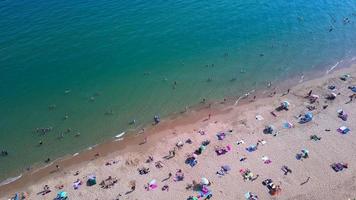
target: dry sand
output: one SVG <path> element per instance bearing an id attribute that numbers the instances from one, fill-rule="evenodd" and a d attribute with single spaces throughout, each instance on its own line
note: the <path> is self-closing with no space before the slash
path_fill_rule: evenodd
<path id="1" fill-rule="evenodd" d="M 223 106 L 223 109 L 189 114 L 166 124 L 158 125 L 150 131 L 156 134 L 142 135 L 130 138 L 129 146 L 106 155 L 101 155 L 94 159 L 94 152 L 87 153 L 89 160 L 74 164 L 68 164 L 61 163 L 58 172 L 53 165 L 43 170 L 28 173 L 23 179 L 8 185 L 0 187 L 0 199 L 8 199 L 15 191 L 28 193 L 28 199 L 41 200 L 54 199 L 58 191 L 55 186 L 64 185 L 63 191 L 68 192 L 69 199 L 81 200 L 146 199 L 158 200 L 163 199 L 186 199 L 190 196 L 196 196 L 198 192 L 185 189 L 186 185 L 194 180 L 199 182 L 202 177 L 206 177 L 211 181 L 212 199 L 245 199 L 244 194 L 249 191 L 258 195 L 259 199 L 317 199 L 344 200 L 356 198 L 356 101 L 346 104 L 352 92 L 347 86 L 356 85 L 356 66 L 332 73 L 324 77 L 306 82 L 293 87 L 288 95 L 277 94 L 273 97 L 259 98 L 255 101 L 247 104 L 236 106 Z M 308 100 L 303 97 L 311 90 L 321 98 L 312 105 L 317 107 L 312 112 L 314 116 L 314 120 L 306 124 L 298 124 L 297 116 L 307 111 Z M 204 152 L 198 156 L 198 165 L 191 167 L 184 163 L 187 155 L 197 149 L 204 140 L 211 141 Z M 266 187 L 262 185 L 262 181 L 270 177 L 273 182 L 280 185 L 282 190 L 278 196 L 271 196 Z M 193 144 L 186 144 L 176 153 L 175 157 L 168 160 L 163 158 L 169 151 L 174 149 L 175 143 L 189 139 L 193 140 Z M 244 181 L 239 171 L 246 167 L 259 176 L 255 181 Z M 182 169 L 185 175 L 184 181 L 174 182 L 173 177 L 164 182 L 160 182 L 170 173 L 174 175 L 177 169 Z M 289 111 L 276 112 L 277 118 L 270 114 L 284 99 L 291 103 Z M 99 183 L 110 176 L 115 177 L 119 180 L 114 186 L 108 189 L 101 188 Z M 349 164 L 349 168 L 338 173 L 334 172 L 329 165 L 335 162 L 345 162 Z M 326 86 L 331 85 L 336 85 L 336 93 L 340 93 L 334 101 L 325 100 L 325 95 L 331 92 Z M 224 155 L 217 156 L 214 150 L 214 146 L 223 146 L 232 145 L 232 150 Z M 263 133 L 264 127 L 269 124 L 274 125 L 279 133 L 276 137 Z M 245 149 L 248 145 L 256 144 L 259 139 L 264 139 L 267 143 L 259 146 L 257 151 L 249 153 Z M 309 149 L 310 157 L 301 161 L 296 159 L 296 155 L 302 149 Z M 228 165 L 232 168 L 227 175 L 220 177 L 215 173 L 223 165 Z M 143 186 L 153 179 L 158 181 L 158 188 L 147 192 Z M 348 121 L 343 121 L 337 117 L 337 111 L 340 107 L 349 114 Z M 89 187 L 85 185 L 88 175 L 96 175 L 98 184 Z M 344 136 L 335 130 L 342 125 L 348 126 L 352 131 Z M 49 185 L 52 191 L 44 196 L 36 194 L 43 189 L 43 185 Z M 150 172 L 145 175 L 139 175 L 137 168 L 149 166 Z M 216 133 L 221 131 L 228 132 L 227 137 L 223 140 L 217 140 Z M 73 190 L 73 184 L 78 178 L 85 183 L 77 190 Z M 285 164 L 292 170 L 291 174 L 285 175 L 280 168 Z M 286 121 L 293 123 L 295 127 L 287 130 L 281 125 Z M 124 194 L 130 190 L 130 181 L 136 181 L 136 190 L 128 194 Z M 344 82 L 338 78 L 343 74 L 351 74 L 351 78 Z M 314 134 L 321 137 L 321 141 L 311 141 L 310 136 Z M 262 156 L 268 156 L 272 162 L 268 164 L 263 164 Z M 163 161 L 163 167 L 159 169 L 155 167 L 155 161 Z M 148 163 L 144 163 L 149 156 L 153 156 L 154 162 Z M 149 137 L 144 145 L 137 145 L 145 137 Z M 162 191 L 161 189 L 166 183 L 169 187 L 169 191 Z M 243 139 L 245 143 L 237 146 L 236 141 Z M 107 144 L 107 146 L 119 146 L 119 142 Z M 116 161 L 118 162 L 107 167 L 105 163 Z M 206 130 L 206 135 L 199 134 L 198 130 Z M 256 120 L 256 115 L 261 115 L 264 120 Z M 244 162 L 239 161 L 243 156 L 248 157 Z M 212 113 L 211 119 L 207 119 L 208 113 Z M 77 170 L 81 173 L 77 176 L 73 175 Z M 325 109 L 321 108 L 325 105 L 329 106 Z M 309 177 L 309 181 L 301 186 Z M 231 128 L 233 133 L 228 133 Z"/>

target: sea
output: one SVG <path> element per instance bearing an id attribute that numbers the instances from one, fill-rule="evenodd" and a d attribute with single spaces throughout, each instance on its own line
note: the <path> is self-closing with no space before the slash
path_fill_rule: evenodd
<path id="1" fill-rule="evenodd" d="M 314 73 L 315 71 L 335 69 L 344 62 L 356 59 L 356 0 L 274 0 L 99 0 L 0 0 L 0 150 L 7 151 L 8 156 L 0 156 L 0 180 L 17 176 L 30 167 L 43 164 L 46 159 L 53 159 L 73 154 L 96 144 L 106 141 L 120 133 L 134 131 L 152 122 L 153 116 L 158 115 L 163 119 L 203 100 L 213 101 L 229 96 L 239 96 L 253 89 L 265 87 L 267 83 L 278 83 L 291 77 Z"/>

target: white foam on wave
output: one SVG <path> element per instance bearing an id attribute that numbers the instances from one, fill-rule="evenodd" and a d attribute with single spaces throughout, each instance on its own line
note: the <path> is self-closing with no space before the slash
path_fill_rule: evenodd
<path id="1" fill-rule="evenodd" d="M 115 136 L 115 138 L 119 138 L 123 137 L 126 133 L 127 132 L 123 132 Z"/>
<path id="2" fill-rule="evenodd" d="M 97 144 L 92 146 L 91 146 L 86 149 L 89 150 L 90 150 L 97 146 Z"/>
<path id="3" fill-rule="evenodd" d="M 124 137 L 120 137 L 122 138 L 115 139 L 114 141 L 120 141 L 124 140 Z"/>
<path id="4" fill-rule="evenodd" d="M 252 93 L 255 92 L 255 89 L 254 89 L 250 91 L 244 94 L 244 95 L 239 97 L 234 104 L 235 107 L 239 102 L 241 99 L 246 98 Z"/>
<path id="5" fill-rule="evenodd" d="M 19 179 L 22 177 L 22 174 L 18 175 L 20 176 L 15 177 L 11 177 L 1 182 L 0 181 L 0 186 L 6 185 Z"/>
<path id="6" fill-rule="evenodd" d="M 305 77 L 303 73 L 300 78 L 299 83 L 302 83 L 304 81 L 304 77 Z"/>
<path id="7" fill-rule="evenodd" d="M 342 60 L 338 62 L 326 71 L 326 74 L 328 74 L 337 67 L 340 63 L 341 61 L 342 63 Z"/>

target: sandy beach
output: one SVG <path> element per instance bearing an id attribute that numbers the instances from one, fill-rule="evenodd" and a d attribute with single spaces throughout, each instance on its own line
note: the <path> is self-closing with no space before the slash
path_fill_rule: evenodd
<path id="1" fill-rule="evenodd" d="M 244 199 L 247 192 L 257 195 L 259 199 L 318 200 L 316 199 L 344 200 L 356 198 L 356 106 L 356 99 L 348 103 L 353 92 L 348 86 L 356 86 L 356 65 L 339 70 L 316 79 L 305 82 L 293 87 L 287 92 L 278 93 L 270 97 L 259 97 L 254 99 L 252 94 L 245 100 L 250 103 L 221 105 L 184 114 L 174 119 L 162 122 L 148 129 L 143 133 L 125 137 L 122 141 L 112 141 L 72 158 L 66 158 L 47 167 L 25 173 L 22 178 L 12 183 L 0 187 L 0 199 L 10 199 L 16 192 L 25 194 L 26 199 L 37 200 L 54 199 L 59 191 L 67 191 L 68 199 L 83 200 L 145 199 L 149 200 L 172 199 L 186 199 L 199 196 L 199 191 L 195 190 L 193 182 L 202 187 L 201 180 L 204 176 L 210 182 L 206 187 L 212 195 L 211 199 Z M 261 183 L 270 178 L 279 189 L 275 195 L 271 195 L 267 186 Z M 313 119 L 305 124 L 298 123 L 305 113 L 312 113 Z M 347 164 L 347 167 L 337 172 L 330 166 L 334 163 Z M 288 110 L 284 109 L 280 111 L 275 110 L 283 101 L 288 101 Z M 96 176 L 96 185 L 87 186 L 87 181 L 90 176 Z M 344 135 L 336 130 L 344 125 L 351 130 Z M 341 108 L 348 116 L 344 121 L 337 113 Z M 266 134 L 265 127 L 272 125 L 273 132 Z M 185 163 L 188 158 L 194 158 L 194 166 Z M 285 173 L 282 169 L 285 165 L 292 173 Z M 335 99 L 326 99 L 332 93 L 336 94 Z M 48 193 L 40 194 L 46 184 Z M 247 170 L 252 171 L 250 175 L 243 174 Z M 302 150 L 306 150 L 308 155 L 302 154 Z M 344 74 L 350 75 L 341 80 Z M 301 157 L 297 159 L 299 152 Z M 201 151 L 196 152 L 200 147 Z M 310 96 L 306 98 L 310 91 Z M 138 169 L 142 169 L 140 174 Z"/>

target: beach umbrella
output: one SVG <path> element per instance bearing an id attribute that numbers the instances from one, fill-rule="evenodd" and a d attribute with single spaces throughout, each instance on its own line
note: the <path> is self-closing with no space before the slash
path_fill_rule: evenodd
<path id="1" fill-rule="evenodd" d="M 290 104 L 288 101 L 284 101 L 283 103 L 282 101 L 282 104 L 284 108 L 288 108 Z"/>
<path id="2" fill-rule="evenodd" d="M 157 186 L 157 181 L 154 179 L 149 182 L 149 187 L 150 189 L 154 189 L 157 188 L 158 184 Z"/>
<path id="3" fill-rule="evenodd" d="M 251 197 L 251 193 L 250 192 L 246 192 L 248 193 L 245 193 L 245 198 L 248 199 Z"/>
<path id="4" fill-rule="evenodd" d="M 154 179 L 150 181 L 149 184 L 150 185 L 155 185 L 157 181 Z"/>
<path id="5" fill-rule="evenodd" d="M 209 180 L 207 178 L 203 177 L 202 179 L 201 177 L 201 184 L 206 185 L 207 185 L 209 184 Z"/>
<path id="6" fill-rule="evenodd" d="M 60 198 L 64 198 L 62 199 L 67 198 L 67 192 L 63 191 L 59 191 L 61 192 L 58 192 L 57 196 Z"/>
<path id="7" fill-rule="evenodd" d="M 305 154 L 309 154 L 309 151 L 307 149 L 303 149 L 302 152 Z"/>

